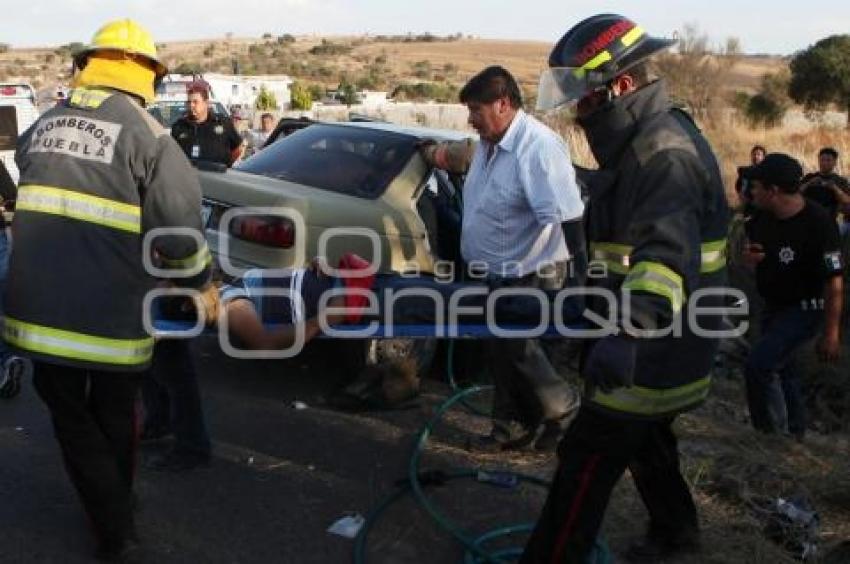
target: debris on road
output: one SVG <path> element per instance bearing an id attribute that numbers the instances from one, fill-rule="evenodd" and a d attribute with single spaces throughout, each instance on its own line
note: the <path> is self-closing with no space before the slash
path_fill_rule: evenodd
<path id="1" fill-rule="evenodd" d="M 327 530 L 329 533 L 351 539 L 356 537 L 365 523 L 365 519 L 361 514 L 357 513 L 352 515 L 348 515 L 334 522 Z"/>

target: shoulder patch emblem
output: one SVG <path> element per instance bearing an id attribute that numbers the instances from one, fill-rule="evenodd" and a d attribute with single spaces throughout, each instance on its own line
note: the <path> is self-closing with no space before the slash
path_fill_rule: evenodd
<path id="1" fill-rule="evenodd" d="M 781 263 L 785 264 L 789 264 L 795 260 L 795 253 L 793 249 L 789 246 L 783 246 L 779 251 L 778 257 Z"/>
<path id="2" fill-rule="evenodd" d="M 121 124 L 78 116 L 60 115 L 40 120 L 36 125 L 28 148 L 28 152 L 59 153 L 78 158 L 105 163 L 111 163 L 114 155 L 115 145 L 122 128 Z"/>

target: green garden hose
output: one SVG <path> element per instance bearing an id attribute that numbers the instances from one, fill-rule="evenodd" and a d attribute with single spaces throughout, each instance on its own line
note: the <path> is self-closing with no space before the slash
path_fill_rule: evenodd
<path id="1" fill-rule="evenodd" d="M 426 488 L 441 485 L 451 480 L 464 478 L 503 487 L 513 487 L 521 481 L 548 488 L 549 482 L 532 475 L 500 471 L 492 471 L 476 468 L 459 468 L 446 471 L 438 470 L 421 471 L 419 466 L 421 458 L 434 427 L 452 406 L 459 403 L 477 414 L 483 414 L 479 409 L 467 402 L 469 396 L 491 389 L 491 386 L 474 386 L 459 390 L 454 379 L 452 356 L 454 342 L 449 342 L 448 352 L 447 381 L 455 393 L 441 404 L 433 415 L 419 430 L 409 463 L 407 479 L 393 492 L 385 498 L 367 514 L 364 525 L 355 541 L 353 558 L 354 564 L 366 564 L 366 552 L 368 536 L 374 524 L 388 507 L 410 493 L 441 528 L 450 534 L 465 547 L 463 564 L 506 564 L 519 558 L 524 550 L 520 547 L 503 548 L 488 553 L 484 545 L 493 540 L 528 532 L 534 527 L 532 523 L 509 525 L 488 531 L 477 537 L 472 537 L 457 524 L 444 515 L 425 493 Z M 588 559 L 588 564 L 607 564 L 611 562 L 610 553 L 603 540 L 598 539 L 595 549 Z"/>

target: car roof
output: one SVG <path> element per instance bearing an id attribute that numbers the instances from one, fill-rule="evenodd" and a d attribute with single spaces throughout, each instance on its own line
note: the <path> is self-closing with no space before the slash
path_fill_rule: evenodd
<path id="1" fill-rule="evenodd" d="M 384 122 L 373 122 L 359 121 L 357 122 L 319 122 L 328 125 L 338 125 L 348 127 L 352 127 L 377 130 L 403 134 L 423 139 L 453 140 L 457 141 L 469 138 L 477 138 L 476 134 L 468 132 L 455 130 L 430 128 L 415 126 L 402 125 Z"/>

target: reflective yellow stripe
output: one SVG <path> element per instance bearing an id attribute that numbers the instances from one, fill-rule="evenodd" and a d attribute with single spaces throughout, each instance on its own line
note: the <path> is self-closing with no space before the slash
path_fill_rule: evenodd
<path id="1" fill-rule="evenodd" d="M 49 186 L 26 184 L 19 188 L 16 206 L 17 211 L 29 211 L 53 214 L 134 233 L 141 233 L 141 210 L 139 206 L 123 203 L 62 188 Z"/>
<path id="2" fill-rule="evenodd" d="M 192 276 L 201 272 L 207 266 L 211 264 L 212 258 L 208 247 L 206 243 L 194 254 L 184 259 L 168 259 L 163 257 L 162 262 L 164 267 L 172 269 L 179 269 L 192 271 L 187 273 L 188 276 Z"/>
<path id="3" fill-rule="evenodd" d="M 609 393 L 597 391 L 589 397 L 590 401 L 615 411 L 645 415 L 659 415 L 673 413 L 692 406 L 704 401 L 708 394 L 711 380 L 710 375 L 699 380 L 679 387 L 661 390 L 635 386 L 624 388 L 619 388 Z"/>
<path id="4" fill-rule="evenodd" d="M 625 47 L 629 47 L 642 36 L 643 36 L 645 32 L 642 27 L 636 26 L 628 32 L 621 38 L 621 42 Z"/>
<path id="5" fill-rule="evenodd" d="M 581 66 L 573 71 L 574 76 L 578 78 L 583 78 L 588 70 L 593 70 L 612 59 L 611 53 L 606 50 L 599 53 Z"/>
<path id="6" fill-rule="evenodd" d="M 599 53 L 584 64 L 581 68 L 585 70 L 593 70 L 597 68 L 603 64 L 612 60 L 612 57 L 609 51 L 606 50 Z"/>
<path id="7" fill-rule="evenodd" d="M 629 263 L 632 247 L 623 244 L 611 243 L 591 243 L 590 248 L 591 260 L 604 262 L 609 270 L 618 274 L 627 275 L 629 270 Z"/>
<path id="8" fill-rule="evenodd" d="M 110 97 L 113 93 L 107 90 L 87 88 L 77 88 L 72 91 L 69 103 L 72 106 L 91 109 L 99 107 L 106 99 Z"/>
<path id="9" fill-rule="evenodd" d="M 665 297 L 670 301 L 673 312 L 679 312 L 684 302 L 684 290 L 682 277 L 674 271 L 661 263 L 642 261 L 632 268 L 621 288 L 633 291 L 643 291 L 653 293 Z"/>
<path id="10" fill-rule="evenodd" d="M 601 261 L 605 263 L 612 272 L 625 275 L 629 273 L 630 257 L 633 248 L 628 245 L 617 243 L 597 242 L 590 244 L 591 260 Z M 726 239 L 706 242 L 701 245 L 701 265 L 700 272 L 705 275 L 723 269 L 726 265 L 727 243 Z"/>
<path id="11" fill-rule="evenodd" d="M 110 339 L 37 325 L 6 317 L 3 330 L 5 339 L 19 348 L 35 352 L 64 358 L 127 366 L 144 364 L 150 360 L 152 356 L 154 341 L 152 337 L 140 339 Z"/>
<path id="12" fill-rule="evenodd" d="M 701 245 L 701 267 L 700 272 L 704 274 L 712 273 L 722 269 L 726 266 L 727 258 L 727 239 L 722 239 L 716 241 L 706 242 Z"/>

